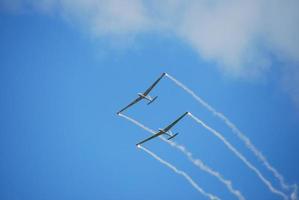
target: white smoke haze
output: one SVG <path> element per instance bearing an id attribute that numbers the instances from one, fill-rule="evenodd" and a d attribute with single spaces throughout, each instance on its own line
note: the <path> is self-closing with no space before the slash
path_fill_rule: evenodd
<path id="1" fill-rule="evenodd" d="M 161 34 L 170 34 L 183 41 L 196 51 L 200 57 L 209 62 L 215 62 L 224 73 L 236 77 L 257 77 L 271 69 L 273 56 L 286 65 L 293 65 L 292 69 L 299 73 L 299 10 L 299 0 L 231 0 L 227 1 L 209 0 L 168 0 L 162 1 L 154 0 L 150 1 L 138 0 L 1 0 L 0 5 L 1 10 L 21 11 L 28 10 L 33 10 L 45 13 L 53 13 L 61 16 L 72 24 L 78 24 L 85 31 L 89 32 L 96 37 L 121 38 L 130 40 L 137 35 L 152 32 L 157 32 Z M 289 81 L 286 91 L 290 93 L 297 102 L 298 89 L 288 89 L 293 82 Z M 284 70 L 289 70 L 287 66 Z"/>

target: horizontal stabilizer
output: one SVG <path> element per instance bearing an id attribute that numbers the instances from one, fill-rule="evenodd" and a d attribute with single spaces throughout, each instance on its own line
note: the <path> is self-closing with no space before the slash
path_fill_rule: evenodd
<path id="1" fill-rule="evenodd" d="M 173 135 L 168 138 L 168 140 L 169 140 L 177 136 L 179 133 L 177 133 Z"/>
<path id="2" fill-rule="evenodd" d="M 157 96 L 153 98 L 147 105 L 149 105 L 156 100 L 158 96 Z"/>

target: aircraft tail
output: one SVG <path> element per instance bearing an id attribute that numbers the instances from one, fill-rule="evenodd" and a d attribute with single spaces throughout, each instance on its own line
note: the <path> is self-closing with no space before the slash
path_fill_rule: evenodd
<path id="1" fill-rule="evenodd" d="M 173 135 L 168 138 L 168 140 L 170 140 L 178 135 L 180 133 L 177 133 Z"/>
<path id="2" fill-rule="evenodd" d="M 154 97 L 147 105 L 149 105 L 154 102 L 157 98 L 158 96 Z"/>

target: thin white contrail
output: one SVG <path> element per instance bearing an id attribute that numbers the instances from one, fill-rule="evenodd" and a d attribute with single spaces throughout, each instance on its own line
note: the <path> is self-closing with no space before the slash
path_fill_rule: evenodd
<path id="1" fill-rule="evenodd" d="M 173 147 L 174 147 L 180 151 L 196 166 L 200 169 L 215 177 L 226 186 L 228 190 L 240 200 L 245 200 L 245 198 L 239 190 L 234 189 L 231 181 L 226 179 L 218 172 L 214 170 L 208 166 L 203 163 L 204 162 L 199 159 L 193 158 L 193 156 L 191 152 L 187 150 L 187 148 L 172 141 L 170 141 L 161 136 L 159 138 Z M 119 115 L 124 118 L 138 126 L 151 133 L 153 134 L 157 133 L 155 131 L 147 127 L 138 121 L 130 117 L 120 113 Z"/>
<path id="2" fill-rule="evenodd" d="M 269 163 L 267 159 L 262 153 L 262 152 L 255 147 L 247 136 L 240 131 L 235 124 L 234 124 L 223 114 L 217 111 L 200 97 L 193 91 L 190 89 L 185 85 L 167 73 L 166 76 L 167 77 L 171 80 L 178 86 L 188 93 L 198 102 L 208 110 L 223 121 L 230 128 L 234 134 L 236 134 L 239 139 L 243 141 L 248 149 L 252 151 L 257 158 L 261 161 L 268 170 L 272 172 L 275 178 L 276 177 L 280 184 L 283 189 L 287 189 L 294 188 L 295 190 L 295 186 L 290 185 L 286 183 L 283 176 Z"/>
<path id="3" fill-rule="evenodd" d="M 282 197 L 286 200 L 288 199 L 288 196 L 282 192 L 274 188 L 269 180 L 266 179 L 259 170 L 244 157 L 238 150 L 225 139 L 225 137 L 218 132 L 207 125 L 205 123 L 195 116 L 193 114 L 189 113 L 188 115 L 198 123 L 208 130 L 209 131 L 215 136 L 223 142 L 228 148 L 230 150 L 242 161 L 246 164 L 248 168 L 252 170 L 268 188 L 271 192 L 278 195 Z"/>
<path id="4" fill-rule="evenodd" d="M 210 199 L 211 200 L 220 200 L 220 198 L 203 190 L 187 173 L 183 171 L 176 168 L 175 166 L 164 160 L 154 153 L 144 147 L 140 146 L 138 147 L 143 150 L 154 158 L 158 161 L 166 166 L 172 170 L 176 173 L 184 177 L 194 188 L 204 196 Z"/>

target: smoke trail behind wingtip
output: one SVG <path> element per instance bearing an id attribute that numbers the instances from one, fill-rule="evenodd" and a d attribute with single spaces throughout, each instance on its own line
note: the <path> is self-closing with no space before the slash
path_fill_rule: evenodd
<path id="1" fill-rule="evenodd" d="M 288 196 L 284 193 L 274 188 L 271 182 L 267 179 L 264 176 L 255 166 L 248 161 L 246 157 L 243 156 L 233 145 L 228 142 L 224 136 L 212 128 L 207 125 L 201 120 L 192 114 L 190 113 L 189 115 L 193 120 L 201 125 L 205 128 L 210 132 L 224 143 L 228 149 L 234 153 L 247 167 L 255 173 L 258 177 L 268 188 L 273 194 L 276 194 L 280 196 L 284 199 L 287 200 L 288 198 Z"/>
<path id="2" fill-rule="evenodd" d="M 236 125 L 231 122 L 225 115 L 219 112 L 214 108 L 206 102 L 193 91 L 185 85 L 167 73 L 166 76 L 167 77 L 171 80 L 178 86 L 184 90 L 188 93 L 198 102 L 208 110 L 224 122 L 240 140 L 243 141 L 246 147 L 253 152 L 253 153 L 273 175 L 279 182 L 282 188 L 286 190 L 290 189 L 293 187 L 292 186 L 286 183 L 282 174 L 281 174 L 268 162 L 267 158 L 263 155 L 261 151 L 257 149 L 248 137 L 238 129 Z"/>
<path id="3" fill-rule="evenodd" d="M 223 177 L 223 175 L 216 171 L 211 168 L 203 163 L 204 162 L 199 159 L 195 159 L 190 151 L 187 150 L 187 148 L 172 141 L 167 141 L 169 144 L 175 147 L 187 156 L 188 159 L 196 166 L 203 171 L 213 176 L 219 180 L 220 182 L 224 184 L 230 193 L 234 195 L 240 200 L 246 200 L 245 198 L 239 190 L 234 189 L 232 182 L 233 181 L 228 180 Z"/>
<path id="4" fill-rule="evenodd" d="M 196 190 L 204 196 L 210 199 L 211 200 L 220 200 L 220 198 L 212 194 L 205 191 L 199 186 L 198 185 L 187 173 L 183 171 L 176 168 L 175 166 L 164 160 L 154 153 L 146 148 L 142 146 L 139 148 L 143 150 L 150 155 L 158 161 L 172 170 L 176 173 L 184 177 Z"/>

